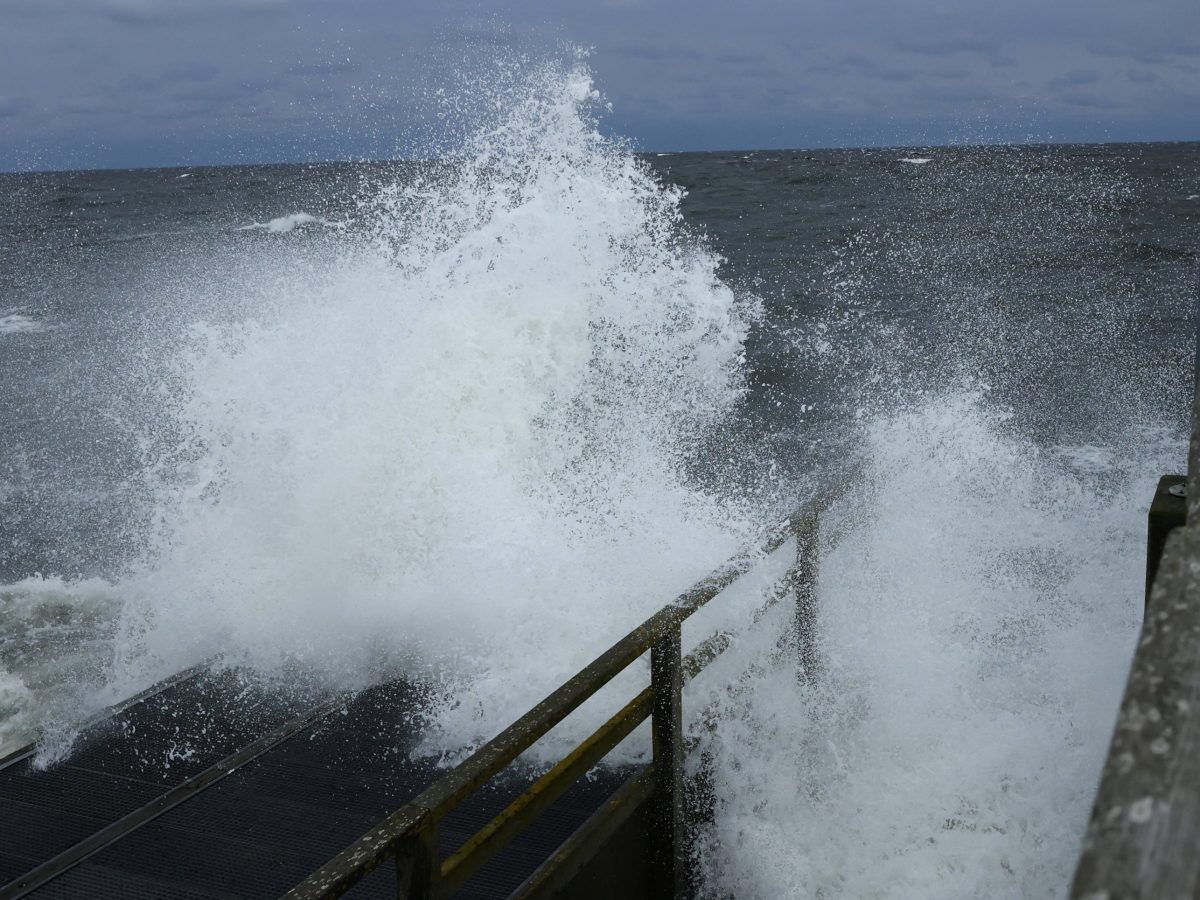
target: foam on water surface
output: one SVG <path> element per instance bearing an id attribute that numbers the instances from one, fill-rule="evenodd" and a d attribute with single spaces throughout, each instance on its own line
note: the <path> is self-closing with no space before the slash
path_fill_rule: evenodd
<path id="1" fill-rule="evenodd" d="M 285 234 L 299 229 L 303 229 L 314 225 L 319 226 L 337 228 L 344 227 L 345 223 L 329 221 L 306 212 L 301 211 L 272 219 L 265 223 L 254 223 L 240 227 L 238 231 L 250 231 L 255 230 L 264 231 L 270 234 Z"/>
<path id="2" fill-rule="evenodd" d="M 719 702 L 725 715 L 715 733 L 700 732 L 713 759 L 719 809 L 699 848 L 709 897 L 942 898 L 1050 898 L 1063 896 L 1074 867 L 1122 689 L 1128 660 L 1140 624 L 1142 570 L 1129 562 L 1143 555 L 1145 502 L 1159 473 L 1175 466 L 1185 447 L 1155 430 L 1128 435 L 1129 455 L 1083 447 L 1044 453 L 1021 438 L 977 393 L 948 394 L 871 423 L 867 431 L 868 476 L 825 520 L 826 534 L 846 531 L 839 545 L 822 559 L 818 630 L 821 670 L 814 685 L 798 683 L 795 660 L 765 641 L 758 653 L 762 676 Z"/>
<path id="3" fill-rule="evenodd" d="M 41 322 L 29 316 L 19 312 L 11 312 L 0 317 L 0 336 L 36 333 L 46 330 L 47 326 Z"/>
<path id="4" fill-rule="evenodd" d="M 437 693 L 425 750 L 451 761 L 500 730 L 635 624 L 750 539 L 777 504 L 755 501 L 732 474 L 750 453 L 696 460 L 696 448 L 728 419 L 747 390 L 744 349 L 761 307 L 718 279 L 719 257 L 681 223 L 680 195 L 596 126 L 602 103 L 582 65 L 514 71 L 481 87 L 489 113 L 462 150 L 359 198 L 353 218 L 333 224 L 304 211 L 246 227 L 279 235 L 313 224 L 304 241 L 233 238 L 246 255 L 209 259 L 198 279 L 148 278 L 147 309 L 173 311 L 187 327 L 164 338 L 147 325 L 140 365 L 148 408 L 128 410 L 144 449 L 139 486 L 150 509 L 133 564 L 111 581 L 39 577 L 0 587 L 7 630 L 0 646 L 0 744 L 43 732 L 43 760 L 69 753 L 73 724 L 87 714 L 210 655 L 272 675 L 298 666 L 331 688 L 358 687 L 398 674 L 427 681 Z M 1177 465 L 1183 448 L 1162 434 L 1131 427 L 1110 440 L 1040 448 L 979 390 L 928 390 L 898 410 L 881 380 L 856 408 L 868 474 L 825 521 L 843 540 L 821 560 L 820 678 L 801 687 L 792 655 L 777 648 L 791 613 L 784 603 L 688 690 L 689 717 L 716 701 L 723 715 L 715 731 L 696 730 L 717 765 L 717 816 L 698 847 L 707 897 L 1044 897 L 1063 893 L 1104 751 L 1138 615 L 1145 502 L 1154 478 Z M 848 345 L 887 341 L 837 311 L 807 336 L 815 366 L 846 365 Z M 539 752 L 550 759 L 644 685 L 645 669 L 636 665 L 614 696 L 602 698 Z M 781 564 L 777 557 L 719 602 L 743 623 Z M 851 247 L 843 267 L 825 273 L 834 301 L 863 283 L 852 267 L 871 258 Z M 805 485 L 774 485 L 796 501 Z"/>
<path id="5" fill-rule="evenodd" d="M 715 276 L 718 258 L 682 227 L 678 191 L 664 187 L 625 148 L 599 135 L 592 115 L 600 100 L 586 71 L 572 64 L 523 73 L 498 84 L 492 115 L 459 153 L 361 200 L 359 219 L 304 260 L 266 248 L 257 266 L 213 267 L 206 321 L 196 321 L 146 369 L 156 409 L 143 439 L 153 524 L 139 559 L 112 588 L 120 601 L 104 662 L 104 685 L 130 689 L 213 654 L 267 672 L 299 664 L 334 687 L 361 687 L 394 673 L 435 680 L 442 688 L 430 750 L 456 750 L 492 736 L 629 628 L 732 553 L 758 526 L 746 503 L 701 487 L 683 471 L 690 451 L 742 395 L 743 340 L 758 308 L 753 298 L 739 298 Z M 280 232 L 317 218 L 299 212 L 263 227 Z M 34 728 L 62 716 L 57 708 L 35 713 Z M 189 303 L 171 284 L 158 302 Z M 96 703 L 90 679 L 79 712 Z"/>

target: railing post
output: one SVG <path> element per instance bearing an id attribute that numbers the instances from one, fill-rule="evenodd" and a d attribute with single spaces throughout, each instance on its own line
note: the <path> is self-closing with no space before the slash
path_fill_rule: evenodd
<path id="1" fill-rule="evenodd" d="M 438 884 L 440 880 L 440 863 L 438 825 L 427 812 L 417 825 L 402 837 L 396 847 L 396 887 L 398 900 L 434 900 L 438 895 Z"/>
<path id="2" fill-rule="evenodd" d="M 798 675 L 801 681 L 808 683 L 815 681 L 818 664 L 816 627 L 817 605 L 816 596 L 819 560 L 819 516 L 815 510 L 807 512 L 796 521 L 795 532 L 797 545 L 795 562 L 792 572 L 796 603 L 794 624 L 798 658 Z"/>
<path id="3" fill-rule="evenodd" d="M 654 791 L 654 822 L 652 855 L 655 876 L 654 895 L 661 900 L 671 900 L 682 896 L 685 882 L 685 861 L 682 772 L 683 763 L 681 627 L 677 625 L 651 647 L 651 676 L 653 695 L 652 724 L 655 786 Z"/>
<path id="4" fill-rule="evenodd" d="M 1161 478 L 1151 504 L 1148 516 L 1146 581 L 1145 590 L 1145 608 L 1148 609 L 1153 586 L 1168 536 L 1176 528 L 1186 525 L 1187 500 L 1186 495 L 1186 476 L 1166 475 Z"/>

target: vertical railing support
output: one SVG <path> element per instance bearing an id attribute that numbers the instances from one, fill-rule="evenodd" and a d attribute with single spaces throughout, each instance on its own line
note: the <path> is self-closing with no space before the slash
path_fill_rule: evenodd
<path id="1" fill-rule="evenodd" d="M 817 608 L 816 592 L 819 569 L 819 517 L 817 511 L 810 511 L 801 516 L 795 523 L 796 546 L 796 558 L 792 573 L 796 602 L 794 623 L 798 661 L 798 676 L 802 682 L 811 684 L 815 681 L 818 667 L 816 624 Z"/>
<path id="2" fill-rule="evenodd" d="M 1187 503 L 1186 492 L 1187 476 L 1167 475 L 1161 478 L 1151 504 L 1148 516 L 1146 582 L 1145 587 L 1145 607 L 1148 608 L 1154 581 L 1168 537 L 1173 530 L 1186 524 Z"/>
<path id="3" fill-rule="evenodd" d="M 438 895 L 438 884 L 440 880 L 440 862 L 438 826 L 432 816 L 427 813 L 415 827 L 402 837 L 396 848 L 396 886 L 398 900 L 434 900 Z"/>
<path id="4" fill-rule="evenodd" d="M 685 858 L 683 808 L 682 661 L 680 625 L 676 625 L 651 647 L 651 677 L 653 697 L 652 725 L 655 783 L 654 806 L 653 857 L 655 874 L 655 896 L 661 900 L 670 900 L 683 896 L 685 880 Z"/>

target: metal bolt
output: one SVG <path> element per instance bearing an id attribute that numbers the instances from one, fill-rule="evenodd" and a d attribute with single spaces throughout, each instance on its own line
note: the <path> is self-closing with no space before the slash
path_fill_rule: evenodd
<path id="1" fill-rule="evenodd" d="M 1186 498 L 1186 484 L 1176 484 L 1170 486 L 1168 489 L 1168 493 L 1173 496 L 1181 498 Z"/>

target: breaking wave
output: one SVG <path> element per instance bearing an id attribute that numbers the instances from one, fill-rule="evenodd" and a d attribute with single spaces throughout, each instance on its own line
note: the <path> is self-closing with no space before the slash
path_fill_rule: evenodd
<path id="1" fill-rule="evenodd" d="M 976 391 L 941 395 L 871 422 L 866 430 L 867 473 L 825 520 L 825 536 L 843 535 L 821 561 L 819 638 L 821 674 L 815 685 L 798 684 L 794 654 L 780 654 L 769 631 L 740 649 L 757 676 L 711 698 L 722 725 L 699 736 L 713 766 L 717 811 L 698 848 L 707 897 L 946 898 L 1050 898 L 1062 896 L 1073 872 L 1141 619 L 1145 504 L 1160 473 L 1176 467 L 1186 448 L 1154 428 L 1128 434 L 1118 455 L 1087 446 L 1038 450 Z"/>
<path id="2" fill-rule="evenodd" d="M 434 737 L 442 747 L 461 747 L 494 734 L 610 642 L 737 548 L 760 517 L 686 473 L 695 448 L 742 394 L 743 340 L 758 307 L 717 280 L 718 258 L 682 226 L 678 191 L 665 187 L 626 148 L 599 135 L 593 114 L 600 100 L 585 69 L 554 64 L 498 87 L 497 114 L 456 154 L 361 200 L 361 216 L 309 260 L 265 251 L 257 266 L 227 269 L 214 259 L 203 320 L 145 371 L 153 404 L 143 439 L 152 524 L 138 561 L 106 590 L 118 609 L 101 665 L 78 673 L 75 697 L 84 708 L 210 656 L 268 671 L 298 663 L 336 687 L 360 687 L 396 672 L 438 683 L 442 700 Z M 161 301 L 186 307 L 196 289 L 172 284 Z M 281 232 L 315 218 L 298 213 L 262 227 Z M 237 297 L 225 310 L 212 297 Z M 65 703 L 41 705 L 58 715 Z M 719 465 L 705 479 L 719 484 Z"/>
<path id="3" fill-rule="evenodd" d="M 744 460 L 762 458 L 721 431 L 747 390 L 744 343 L 761 310 L 718 279 L 719 257 L 681 222 L 679 190 L 664 186 L 626 148 L 597 131 L 600 99 L 584 66 L 566 63 L 490 84 L 492 113 L 461 150 L 360 198 L 354 219 L 333 224 L 302 212 L 245 227 L 274 234 L 323 224 L 301 255 L 292 241 L 248 241 L 250 257 L 207 259 L 205 283 L 159 283 L 148 307 L 186 310 L 187 330 L 164 341 L 148 330 L 137 421 L 144 450 L 142 532 L 134 563 L 112 581 L 37 577 L 0 587 L 0 615 L 20 625 L 5 638 L 0 696 L 0 747 L 41 732 L 46 760 L 69 751 L 73 722 L 206 657 L 271 673 L 302 667 L 333 688 L 357 688 L 399 673 L 431 685 L 437 699 L 427 749 L 451 755 L 495 734 L 616 638 L 754 536 L 776 498 L 745 491 Z M 1143 512 L 1153 478 L 1178 463 L 1182 445 L 1162 433 L 1132 428 L 1111 446 L 1038 447 L 980 388 L 922 390 L 902 409 L 886 384 L 857 399 L 866 473 L 826 519 L 825 534 L 842 537 L 821 559 L 818 680 L 798 684 L 794 653 L 779 645 L 791 614 L 784 603 L 687 691 L 689 723 L 714 769 L 715 814 L 697 848 L 706 897 L 1040 897 L 1060 894 L 1078 846 L 1112 721 L 1139 610 Z M 830 343 L 837 328 L 804 336 L 831 365 L 854 368 Z M 753 576 L 724 605 L 753 606 L 766 581 Z M 918 347 L 884 362 L 902 368 L 937 367 Z M 562 738 L 576 737 L 607 710 L 585 711 Z M 800 485 L 777 483 L 774 492 L 801 500 Z M 851 326 L 847 346 L 867 333 Z"/>

